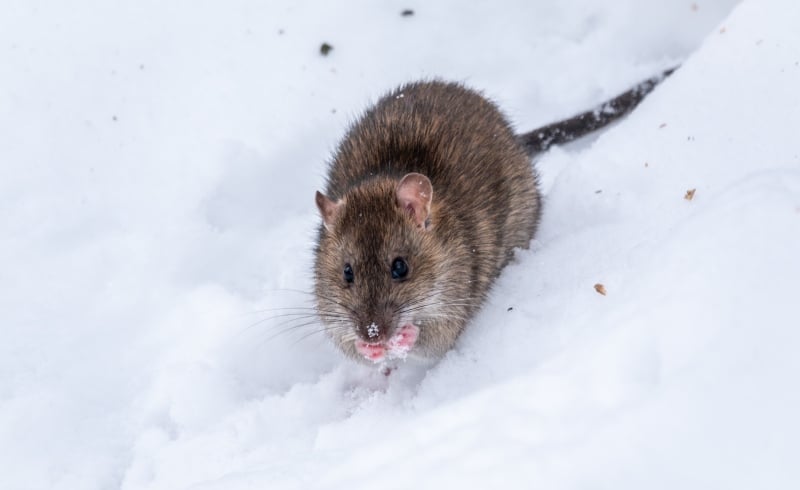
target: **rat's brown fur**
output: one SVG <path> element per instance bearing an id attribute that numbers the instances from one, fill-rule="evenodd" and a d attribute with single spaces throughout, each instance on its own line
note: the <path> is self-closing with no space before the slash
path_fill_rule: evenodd
<path id="1" fill-rule="evenodd" d="M 334 201 L 344 201 L 330 229 L 321 228 L 315 270 L 318 311 L 333 338 L 346 354 L 359 358 L 352 345 L 357 334 L 365 338 L 362 330 L 373 321 L 381 327 L 381 338 L 388 337 L 405 316 L 420 328 L 420 336 L 412 353 L 425 357 L 441 357 L 452 345 L 468 320 L 483 302 L 490 287 L 517 247 L 527 248 L 540 218 L 540 199 L 535 176 L 526 151 L 497 107 L 479 94 L 454 83 L 423 82 L 406 85 L 385 96 L 352 127 L 338 149 L 331 164 L 326 194 Z M 414 171 L 429 177 L 433 190 L 428 229 L 420 228 L 403 208 L 397 205 L 395 193 L 400 178 Z M 411 269 L 405 281 L 393 280 L 389 271 L 394 257 L 404 257 Z M 353 265 L 355 281 L 348 285 L 341 276 L 345 263 Z"/>
<path id="2" fill-rule="evenodd" d="M 558 123 L 518 136 L 496 106 L 481 95 L 458 84 L 434 81 L 406 84 L 382 98 L 352 126 L 335 153 L 329 168 L 326 196 L 318 193 L 316 201 L 325 221 L 319 232 L 315 266 L 317 310 L 329 335 L 348 356 L 363 360 L 353 344 L 359 339 L 370 342 L 385 341 L 406 322 L 419 326 L 419 337 L 410 354 L 425 358 L 438 358 L 450 349 L 468 321 L 479 309 L 502 268 L 511 260 L 514 248 L 527 248 L 536 230 L 542 209 L 530 153 L 598 128 L 597 124 L 585 126 L 581 134 L 580 122 L 588 119 L 582 115 L 564 122 L 569 131 L 562 131 Z M 409 174 L 426 176 L 433 194 L 407 205 L 401 198 L 401 180 Z M 399 257 L 408 262 L 408 276 L 392 279 L 392 262 Z M 347 263 L 352 267 L 353 280 L 350 284 L 342 274 Z M 635 88 L 626 93 L 640 101 L 646 92 Z M 596 111 L 606 124 L 615 119 L 606 112 Z M 368 335 L 368 326 L 378 329 Z"/>

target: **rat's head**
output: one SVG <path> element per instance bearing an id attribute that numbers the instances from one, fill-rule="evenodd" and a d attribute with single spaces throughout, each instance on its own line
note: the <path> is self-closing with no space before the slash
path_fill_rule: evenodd
<path id="1" fill-rule="evenodd" d="M 386 178 L 365 182 L 335 201 L 318 192 L 316 202 L 323 220 L 315 268 L 317 307 L 326 329 L 339 347 L 350 356 L 375 362 L 404 356 L 409 353 L 428 357 L 426 324 L 440 314 L 441 274 L 446 255 L 435 235 L 435 220 L 432 215 L 433 191 L 430 180 L 422 174 L 409 173 L 399 181 Z"/>

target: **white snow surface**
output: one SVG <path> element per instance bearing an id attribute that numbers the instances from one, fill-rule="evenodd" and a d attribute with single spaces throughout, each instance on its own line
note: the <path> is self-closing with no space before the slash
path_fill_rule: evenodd
<path id="1" fill-rule="evenodd" d="M 0 15 L 0 489 L 277 489 L 442 488 L 775 489 L 800 487 L 800 389 L 800 142 L 800 4 L 795 0 L 694 1 L 628 0 L 377 2 L 366 1 L 72 2 L 5 0 Z M 522 131 L 588 108 L 677 62 L 684 64 L 628 117 L 594 138 L 549 151 L 537 160 L 546 206 L 537 239 L 504 272 L 485 307 L 446 358 L 431 367 L 406 363 L 388 377 L 343 358 L 321 334 L 310 307 L 312 251 L 318 221 L 312 195 L 324 184 L 325 161 L 350 122 L 383 92 L 407 80 L 436 77 L 462 81 L 494 98 Z M 327 57 L 318 52 L 323 41 L 334 47 Z"/>

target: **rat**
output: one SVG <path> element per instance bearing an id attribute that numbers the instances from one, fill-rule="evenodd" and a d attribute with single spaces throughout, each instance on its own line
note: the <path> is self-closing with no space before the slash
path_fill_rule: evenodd
<path id="1" fill-rule="evenodd" d="M 345 355 L 357 360 L 381 364 L 408 357 L 436 361 L 452 347 L 465 327 L 486 300 L 491 287 L 518 248 L 527 249 L 539 222 L 543 204 L 531 158 L 553 146 L 569 142 L 607 125 L 626 115 L 673 69 L 669 69 L 585 113 L 518 135 L 497 106 L 483 95 L 460 84 L 434 80 L 404 84 L 384 96 L 352 124 L 330 160 L 325 193 L 317 191 L 315 201 L 322 219 L 315 249 L 315 307 L 327 334 Z"/>

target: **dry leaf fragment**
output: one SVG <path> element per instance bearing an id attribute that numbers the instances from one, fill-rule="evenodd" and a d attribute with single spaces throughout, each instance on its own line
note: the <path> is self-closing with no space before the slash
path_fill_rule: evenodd
<path id="1" fill-rule="evenodd" d="M 594 288 L 596 291 L 598 293 L 605 296 L 606 294 L 606 289 L 604 285 L 600 283 L 598 283 L 594 285 Z"/>
<path id="2" fill-rule="evenodd" d="M 688 190 L 687 190 L 685 195 L 684 198 L 689 201 L 691 201 L 693 198 L 697 189 L 693 188 Z"/>

